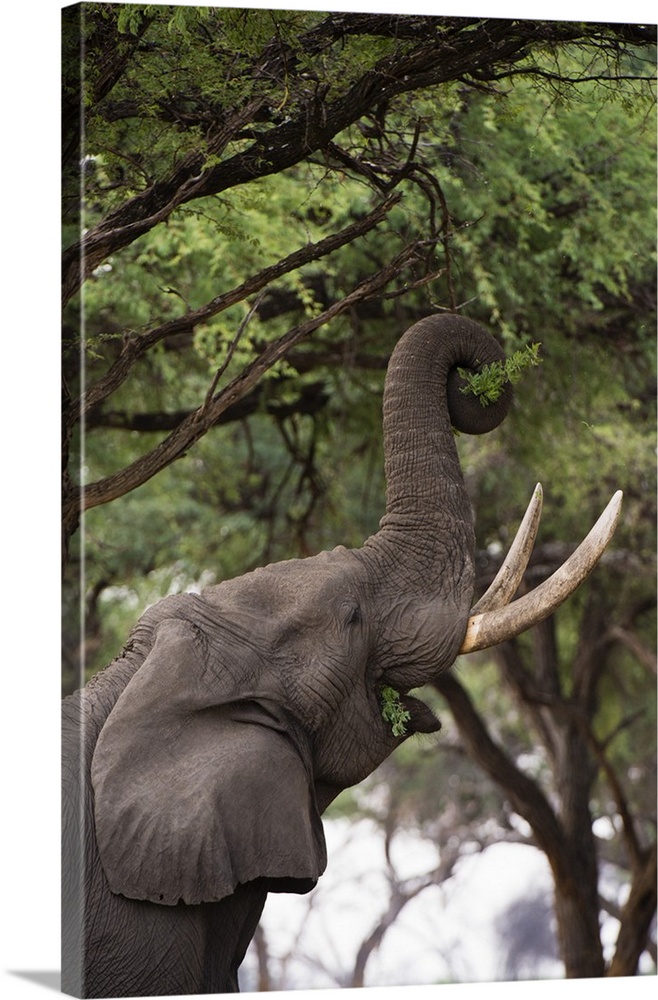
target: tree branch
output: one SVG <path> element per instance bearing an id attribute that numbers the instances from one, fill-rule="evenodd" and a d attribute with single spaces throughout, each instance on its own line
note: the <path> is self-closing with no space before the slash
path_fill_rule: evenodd
<path id="1" fill-rule="evenodd" d="M 614 956 L 606 973 L 607 976 L 632 976 L 636 974 L 640 957 L 646 946 L 647 939 L 656 910 L 657 900 L 657 864 L 656 841 L 645 853 L 641 865 L 635 869 L 629 897 L 621 912 L 621 923 Z"/>
<path id="2" fill-rule="evenodd" d="M 534 45 L 557 47 L 576 42 L 601 50 L 619 48 L 619 38 L 640 46 L 651 43 L 648 30 L 629 40 L 627 26 L 603 25 L 594 27 L 568 22 L 545 22 L 493 19 L 476 22 L 396 16 L 384 26 L 379 16 L 329 15 L 320 26 L 300 38 L 300 50 L 308 55 L 318 43 L 321 49 L 353 33 L 386 34 L 408 39 L 362 74 L 331 101 L 320 99 L 318 88 L 298 87 L 295 113 L 261 131 L 247 149 L 207 167 L 208 155 L 215 159 L 244 126 L 257 119 L 265 104 L 262 98 L 252 99 L 234 110 L 216 109 L 214 127 L 208 130 L 207 148 L 190 154 L 169 177 L 153 184 L 149 189 L 127 200 L 65 251 L 63 261 L 63 302 L 68 302 L 88 276 L 107 258 L 164 220 L 179 206 L 196 198 L 213 195 L 256 178 L 268 176 L 292 166 L 328 144 L 340 132 L 381 103 L 399 95 L 462 79 L 469 87 L 522 72 L 535 73 L 536 67 L 519 67 Z M 275 39 L 251 65 L 253 79 L 271 74 L 275 66 L 288 77 L 297 58 L 293 51 L 282 52 Z"/>
<path id="3" fill-rule="evenodd" d="M 643 854 L 637 835 L 627 800 L 616 774 L 605 753 L 604 747 L 595 737 L 589 726 L 586 726 L 586 737 L 604 773 L 613 796 L 618 813 L 622 821 L 624 840 L 627 849 L 631 867 L 634 870 L 640 866 Z"/>
<path id="4" fill-rule="evenodd" d="M 554 709 L 556 701 L 555 693 L 547 693 L 539 688 L 536 682 L 525 668 L 517 640 L 514 639 L 496 646 L 493 652 L 500 667 L 503 679 L 510 689 L 522 712 L 527 712 L 552 760 L 556 759 L 558 742 L 552 712 L 544 712 L 545 708 Z"/>
<path id="5" fill-rule="evenodd" d="M 395 194 L 389 196 L 367 215 L 341 230 L 315 243 L 310 243 L 252 276 L 240 285 L 216 297 L 204 305 L 156 327 L 145 333 L 126 338 L 120 355 L 100 379 L 87 389 L 83 400 L 79 400 L 69 408 L 67 422 L 72 424 L 78 420 L 81 413 L 86 413 L 101 402 L 125 381 L 137 360 L 156 344 L 173 335 L 191 331 L 197 324 L 206 322 L 230 307 L 256 293 L 272 282 L 312 261 L 318 260 L 362 236 L 378 225 L 401 199 L 401 195 Z"/>
<path id="6" fill-rule="evenodd" d="M 632 654 L 642 666 L 655 675 L 658 671 L 657 658 L 655 652 L 639 638 L 637 634 L 619 625 L 615 625 L 610 627 L 607 632 L 609 638 L 618 642 L 625 646 Z"/>
<path id="7" fill-rule="evenodd" d="M 521 772 L 498 745 L 494 743 L 465 689 L 452 674 L 445 674 L 433 681 L 433 686 L 446 699 L 469 755 L 507 795 L 515 811 L 530 824 L 536 841 L 547 856 L 552 866 L 560 868 L 565 846 L 564 836 L 556 815 L 536 783 Z"/>
<path id="8" fill-rule="evenodd" d="M 317 316 L 294 328 L 271 344 L 238 376 L 208 404 L 206 401 L 181 422 L 173 432 L 148 453 L 117 473 L 82 488 L 82 510 L 86 510 L 118 498 L 147 481 L 164 468 L 184 455 L 187 451 L 217 420 L 228 407 L 235 404 L 251 391 L 263 374 L 285 355 L 290 349 L 318 328 L 349 309 L 357 302 L 376 294 L 417 258 L 426 244 L 417 242 L 407 246 L 396 258 L 378 272 L 362 282 L 350 293 Z"/>

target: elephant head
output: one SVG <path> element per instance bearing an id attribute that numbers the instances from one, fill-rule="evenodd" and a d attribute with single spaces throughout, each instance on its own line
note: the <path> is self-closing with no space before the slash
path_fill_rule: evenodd
<path id="1" fill-rule="evenodd" d="M 485 646 L 515 634 L 550 613 L 593 567 L 613 531 L 620 499 L 616 498 L 593 537 L 542 591 L 509 604 L 522 576 L 536 528 L 541 498 L 537 489 L 510 557 L 484 601 L 471 610 L 474 581 L 474 529 L 471 509 L 462 478 L 452 429 L 478 434 L 496 427 L 510 408 L 511 390 L 487 408 L 461 390 L 460 369 L 476 370 L 503 357 L 500 347 L 479 325 L 455 315 L 420 320 L 401 338 L 390 360 L 384 395 L 384 438 L 387 488 L 386 509 L 378 531 L 357 551 L 340 547 L 307 559 L 285 561 L 205 589 L 202 594 L 170 596 L 147 611 L 132 636 L 129 653 L 137 665 L 101 729 L 92 761 L 96 830 L 102 865 L 113 892 L 162 904 L 212 902 L 231 895 L 239 885 L 264 878 L 270 890 L 307 891 L 322 873 L 326 860 L 320 814 L 339 791 L 364 779 L 410 734 L 438 730 L 440 722 L 411 692 L 450 668 L 459 652 Z M 399 724 L 384 710 L 392 697 Z"/>

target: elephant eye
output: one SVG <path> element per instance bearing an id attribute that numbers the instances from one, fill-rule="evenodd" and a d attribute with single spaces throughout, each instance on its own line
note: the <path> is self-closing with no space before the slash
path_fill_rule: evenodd
<path id="1" fill-rule="evenodd" d="M 343 607 L 343 621 L 345 626 L 355 624 L 361 621 L 361 610 L 358 604 L 352 602 L 346 603 Z"/>

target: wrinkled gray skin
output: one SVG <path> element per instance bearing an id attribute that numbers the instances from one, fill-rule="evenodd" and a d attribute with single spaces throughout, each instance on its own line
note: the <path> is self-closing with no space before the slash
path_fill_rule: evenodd
<path id="1" fill-rule="evenodd" d="M 63 990 L 89 997 L 185 994 L 238 991 L 237 971 L 258 922 L 268 891 L 309 892 L 325 868 L 326 856 L 320 814 L 341 790 L 366 778 L 408 735 L 440 728 L 431 711 L 407 693 L 452 666 L 464 635 L 473 589 L 473 519 L 459 467 L 451 425 L 471 434 L 491 430 L 506 415 L 510 397 L 489 408 L 460 392 L 456 366 L 475 369 L 503 355 L 485 330 L 466 319 L 446 315 L 421 320 L 401 338 L 389 365 L 383 404 L 388 504 L 378 532 L 358 550 L 337 549 L 306 559 L 278 563 L 193 594 L 170 596 L 145 612 L 119 658 L 64 704 L 64 873 Z M 411 716 L 405 736 L 395 737 L 381 713 L 381 688 L 394 686 Z"/>

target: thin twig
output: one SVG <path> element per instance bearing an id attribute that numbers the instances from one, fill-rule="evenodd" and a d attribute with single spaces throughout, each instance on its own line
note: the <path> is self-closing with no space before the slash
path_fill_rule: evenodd
<path id="1" fill-rule="evenodd" d="M 202 420 L 206 414 L 210 406 L 219 382 L 221 378 L 226 371 L 232 359 L 241 337 L 256 311 L 265 293 L 264 288 L 259 294 L 249 311 L 239 325 L 236 333 L 230 345 L 225 358 L 221 366 L 217 369 L 206 395 L 204 402 L 195 415 L 195 420 Z"/>
<path id="2" fill-rule="evenodd" d="M 624 840 L 627 848 L 632 869 L 636 870 L 643 864 L 643 853 L 637 835 L 634 822 L 625 796 L 614 769 L 606 756 L 604 747 L 596 738 L 590 728 L 586 727 L 586 736 L 599 763 L 606 776 L 607 781 L 613 796 L 618 813 L 621 818 Z"/>

